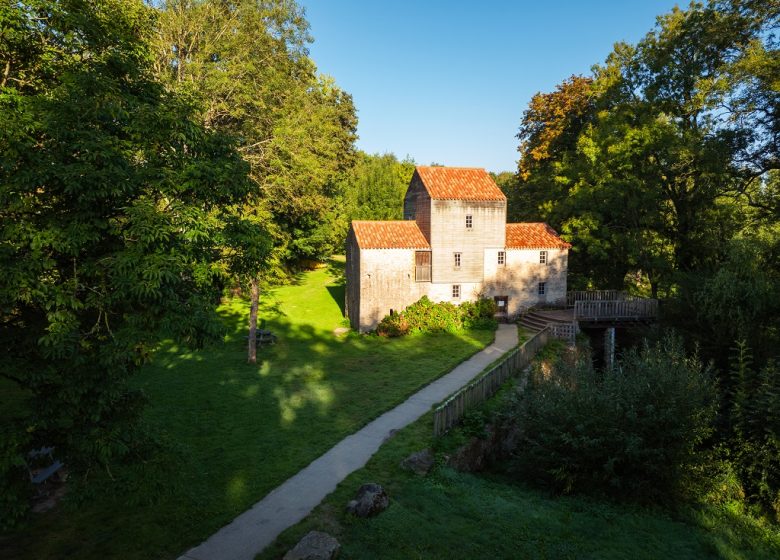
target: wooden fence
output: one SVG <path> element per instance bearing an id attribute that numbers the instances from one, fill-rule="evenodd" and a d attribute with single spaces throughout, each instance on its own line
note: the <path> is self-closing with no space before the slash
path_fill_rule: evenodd
<path id="1" fill-rule="evenodd" d="M 526 367 L 534 356 L 548 341 L 550 337 L 550 328 L 546 328 L 536 334 L 522 345 L 509 353 L 489 371 L 451 396 L 434 410 L 434 436 L 438 437 L 458 423 L 469 408 L 484 401 L 493 396 L 508 378 L 516 375 Z"/>
<path id="2" fill-rule="evenodd" d="M 630 299 L 625 291 L 613 290 L 593 290 L 589 291 L 571 291 L 567 292 L 567 307 L 573 307 L 577 301 L 612 301 L 621 300 L 619 301 Z"/>
<path id="3" fill-rule="evenodd" d="M 569 323 L 551 322 L 547 325 L 550 330 L 551 336 L 565 341 L 570 345 L 574 345 L 576 341 L 576 336 L 579 331 L 578 325 L 576 321 Z"/>
<path id="4" fill-rule="evenodd" d="M 658 301 L 654 299 L 630 299 L 622 301 L 576 301 L 574 307 L 574 316 L 577 321 L 618 321 L 652 319 L 658 315 Z"/>

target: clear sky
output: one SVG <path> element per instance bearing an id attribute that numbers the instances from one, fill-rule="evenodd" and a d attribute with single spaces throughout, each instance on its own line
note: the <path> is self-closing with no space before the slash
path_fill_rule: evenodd
<path id="1" fill-rule="evenodd" d="M 333 76 L 338 84 L 353 96 L 358 112 L 359 148 L 370 153 L 394 152 L 399 158 L 410 156 L 419 164 L 439 163 L 444 165 L 484 167 L 492 171 L 515 170 L 517 157 L 515 135 L 530 98 L 538 91 L 548 92 L 569 75 L 589 73 L 591 66 L 604 60 L 616 41 L 636 42 L 654 26 L 656 16 L 670 11 L 677 2 L 670 0 L 541 0 L 537 1 L 485 0 L 301 0 L 315 40 L 309 51 L 320 72 Z"/>

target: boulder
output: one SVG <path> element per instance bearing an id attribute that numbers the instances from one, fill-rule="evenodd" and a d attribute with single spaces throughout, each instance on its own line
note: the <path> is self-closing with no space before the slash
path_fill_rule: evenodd
<path id="1" fill-rule="evenodd" d="M 434 456 L 430 449 L 426 449 L 413 453 L 404 459 L 401 463 L 401 467 L 405 469 L 410 470 L 416 474 L 420 475 L 424 475 L 428 473 L 434 464 Z"/>
<path id="2" fill-rule="evenodd" d="M 298 542 L 294 548 L 289 551 L 284 555 L 283 560 L 331 560 L 337 557 L 340 547 L 340 545 L 336 539 L 327 533 L 316 531 L 311 531 Z"/>
<path id="3" fill-rule="evenodd" d="M 358 491 L 354 499 L 347 504 L 347 511 L 357 516 L 362 518 L 374 516 L 378 514 L 388 507 L 389 503 L 389 498 L 382 486 L 374 483 L 369 483 L 361 486 Z"/>

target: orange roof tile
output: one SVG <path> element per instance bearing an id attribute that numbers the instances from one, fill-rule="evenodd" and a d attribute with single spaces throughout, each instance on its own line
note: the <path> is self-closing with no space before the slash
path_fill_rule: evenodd
<path id="1" fill-rule="evenodd" d="M 535 223 L 510 223 L 506 224 L 506 248 L 532 249 L 539 248 L 539 249 L 550 248 L 566 249 L 571 248 L 571 244 L 565 241 L 559 237 L 555 230 L 545 223 L 541 222 Z"/>
<path id="2" fill-rule="evenodd" d="M 352 227 L 359 247 L 363 249 L 394 249 L 398 248 L 421 249 L 429 249 L 430 245 L 415 221 L 352 221 Z"/>
<path id="3" fill-rule="evenodd" d="M 477 201 L 505 201 L 506 197 L 493 180 L 486 170 L 481 168 L 466 168 L 417 166 L 416 172 L 430 195 L 434 199 L 464 200 Z"/>

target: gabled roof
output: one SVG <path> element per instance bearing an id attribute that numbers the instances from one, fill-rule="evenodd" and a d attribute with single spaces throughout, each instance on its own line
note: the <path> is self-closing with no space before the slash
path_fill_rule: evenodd
<path id="1" fill-rule="evenodd" d="M 358 245 L 361 249 L 395 249 L 399 248 L 418 249 L 430 249 L 429 244 L 416 222 L 408 220 L 406 221 L 353 221 L 352 226 Z"/>
<path id="2" fill-rule="evenodd" d="M 466 168 L 427 166 L 417 166 L 415 170 L 432 199 L 483 201 L 505 201 L 506 197 L 493 180 L 486 170 L 481 168 Z"/>
<path id="3" fill-rule="evenodd" d="M 533 249 L 545 249 L 549 248 L 564 249 L 571 248 L 571 244 L 565 241 L 559 237 L 555 230 L 545 223 L 541 222 L 532 223 L 510 223 L 506 224 L 506 248 Z"/>

